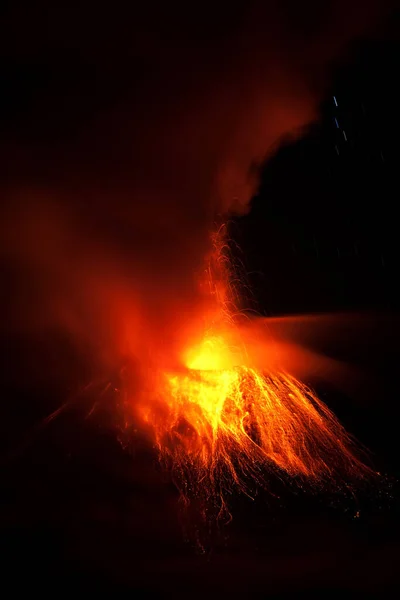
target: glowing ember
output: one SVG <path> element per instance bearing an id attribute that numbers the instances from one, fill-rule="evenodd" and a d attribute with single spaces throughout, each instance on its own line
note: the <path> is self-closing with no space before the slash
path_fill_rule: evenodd
<path id="1" fill-rule="evenodd" d="M 246 327 L 234 318 L 233 290 L 229 286 L 229 276 L 222 237 L 215 236 L 215 248 L 206 271 L 207 306 L 206 316 L 202 318 L 197 339 L 182 350 L 181 365 L 173 372 L 160 370 L 152 382 L 152 390 L 139 404 L 138 415 L 149 429 L 162 458 L 173 471 L 178 485 L 186 498 L 199 496 L 205 500 L 216 502 L 220 510 L 226 509 L 226 493 L 235 488 L 250 495 L 255 486 L 265 485 L 265 475 L 272 470 L 281 475 L 285 474 L 315 483 L 334 477 L 362 476 L 368 469 L 352 454 L 350 438 L 330 410 L 309 389 L 286 372 L 274 371 L 268 363 L 268 351 L 261 334 L 256 344 L 246 333 Z M 267 363 L 262 371 L 254 367 L 263 360 Z"/>

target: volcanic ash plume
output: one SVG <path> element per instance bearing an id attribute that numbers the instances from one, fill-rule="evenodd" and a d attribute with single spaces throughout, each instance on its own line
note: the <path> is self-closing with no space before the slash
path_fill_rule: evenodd
<path id="1" fill-rule="evenodd" d="M 368 29 L 382 10 L 383 2 L 324 3 L 270 2 L 202 2 L 196 10 L 164 2 L 112 12 L 86 1 L 76 10 L 44 0 L 46 19 L 40 19 L 28 2 L 22 23 L 20 8 L 10 8 L 0 38 L 10 60 L 3 95 L 1 157 L 3 167 L 0 257 L 6 271 L 10 301 L 3 311 L 3 329 L 37 338 L 61 333 L 94 369 L 108 368 L 126 353 L 152 354 L 165 343 L 173 356 L 177 334 L 182 328 L 182 315 L 191 316 L 203 298 L 198 294 L 197 275 L 209 250 L 215 216 L 246 213 L 257 186 L 260 166 L 283 136 L 296 135 L 317 116 L 318 101 L 324 89 L 326 68 L 352 37 Z"/>
<path id="2" fill-rule="evenodd" d="M 165 4 L 136 7 L 129 15 L 83 2 L 78 14 L 66 7 L 60 16 L 58 3 L 49 3 L 36 27 L 22 27 L 19 11 L 10 8 L 2 40 L 11 62 L 10 85 L 5 85 L 4 133 L 0 147 L 0 156 L 7 175 L 2 179 L 1 262 L 7 273 L 9 300 L 3 310 L 2 333 L 9 337 L 18 333 L 23 349 L 32 348 L 25 363 L 20 357 L 17 376 L 29 369 L 29 377 L 58 378 L 70 385 L 59 346 L 66 343 L 95 376 L 117 368 L 127 356 L 135 365 L 126 412 L 147 431 L 163 456 L 182 474 L 192 472 L 191 481 L 207 479 L 207 494 L 213 495 L 234 485 L 247 490 L 245 480 L 264 478 L 260 473 L 268 468 L 314 480 L 332 474 L 341 466 L 347 471 L 361 468 L 349 449 L 348 438 L 331 413 L 305 387 L 288 374 L 280 372 L 269 354 L 261 324 L 246 324 L 232 290 L 221 234 L 212 236 L 215 219 L 246 212 L 258 181 L 259 167 L 283 136 L 296 135 L 316 117 L 327 64 L 340 52 L 348 40 L 373 23 L 378 3 L 301 3 L 264 2 L 212 3 L 205 1 L 196 10 Z M 47 356 L 36 351 L 51 339 Z M 42 370 L 50 357 L 58 369 Z"/>

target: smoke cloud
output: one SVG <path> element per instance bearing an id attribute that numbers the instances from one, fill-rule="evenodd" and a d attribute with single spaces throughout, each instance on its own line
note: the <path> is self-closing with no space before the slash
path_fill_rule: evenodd
<path id="1" fill-rule="evenodd" d="M 19 333 L 36 340 L 63 333 L 78 352 L 98 366 L 110 365 L 123 353 L 153 353 L 155 347 L 172 353 L 182 324 L 197 306 L 196 277 L 209 246 L 209 233 L 218 215 L 245 214 L 257 187 L 260 167 L 284 136 L 298 136 L 309 123 L 318 118 L 318 107 L 333 62 L 342 56 L 352 38 L 375 29 L 382 14 L 382 2 L 259 2 L 213 3 L 207 1 L 184 7 L 163 2 L 128 9 L 114 4 L 106 10 L 88 1 L 75 11 L 67 4 L 44 1 L 10 8 L 2 21 L 1 46 L 4 97 L 1 117 L 3 134 L 0 149 L 3 172 L 0 184 L 3 199 L 0 254 L 5 285 L 3 333 Z"/>

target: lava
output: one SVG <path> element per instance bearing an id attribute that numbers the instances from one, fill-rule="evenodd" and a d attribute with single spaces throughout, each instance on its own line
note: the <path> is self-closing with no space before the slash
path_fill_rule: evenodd
<path id="1" fill-rule="evenodd" d="M 231 284 L 232 279 L 225 240 L 225 228 L 213 237 L 213 251 L 207 259 L 207 266 L 199 282 L 205 299 L 197 325 L 190 329 L 196 333 L 182 349 L 179 365 L 174 369 L 155 368 L 146 392 L 135 407 L 136 416 L 148 431 L 163 463 L 171 470 L 184 499 L 199 498 L 222 511 L 227 510 L 227 496 L 235 490 L 251 496 L 259 486 L 266 487 L 270 472 L 281 477 L 287 476 L 315 485 L 328 481 L 343 481 L 366 476 L 368 469 L 356 456 L 351 438 L 333 414 L 314 392 L 286 371 L 279 369 L 265 335 L 265 321 L 259 318 L 260 330 L 254 337 L 254 318 L 249 329 L 246 319 L 237 307 L 238 292 Z"/>

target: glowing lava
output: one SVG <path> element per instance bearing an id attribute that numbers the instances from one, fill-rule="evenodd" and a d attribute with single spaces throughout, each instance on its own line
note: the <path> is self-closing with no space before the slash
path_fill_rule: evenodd
<path id="1" fill-rule="evenodd" d="M 181 364 L 174 372 L 160 370 L 152 384 L 152 391 L 140 404 L 138 411 L 139 417 L 148 428 L 163 461 L 172 469 L 175 480 L 185 498 L 198 497 L 213 502 L 223 511 L 226 507 L 226 495 L 235 488 L 250 495 L 258 485 L 266 486 L 266 475 L 272 471 L 280 476 L 286 475 L 316 483 L 332 478 L 362 477 L 368 469 L 354 456 L 350 438 L 331 411 L 319 400 L 313 392 L 286 372 L 277 370 L 268 360 L 269 348 L 263 342 L 264 331 L 256 343 L 248 335 L 245 323 L 234 316 L 233 290 L 229 286 L 230 279 L 222 237 L 216 235 L 214 250 L 206 270 L 206 283 L 201 281 L 209 300 L 206 319 L 202 314 L 197 338 L 182 349 Z M 254 367 L 264 360 L 265 368 Z"/>

